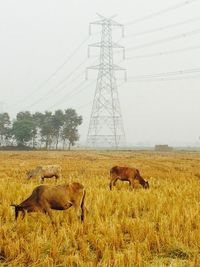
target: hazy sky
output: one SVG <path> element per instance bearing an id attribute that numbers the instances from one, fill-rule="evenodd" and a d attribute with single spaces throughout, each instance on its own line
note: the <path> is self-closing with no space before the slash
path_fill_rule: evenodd
<path id="1" fill-rule="evenodd" d="M 120 31 L 115 30 L 113 39 L 127 48 L 126 60 L 121 62 L 121 54 L 115 54 L 115 62 L 127 69 L 128 82 L 118 88 L 127 142 L 133 144 L 156 144 L 160 143 L 177 144 L 193 144 L 198 141 L 200 134 L 200 71 L 174 77 L 160 80 L 143 81 L 135 81 L 130 77 L 152 74 L 175 72 L 200 68 L 200 1 L 191 1 L 191 3 L 171 8 L 180 3 L 189 2 L 178 0 L 126 0 L 122 1 L 110 0 L 75 0 L 71 1 L 61 0 L 0 0 L 0 90 L 1 94 L 0 105 L 0 112 L 6 111 L 14 117 L 17 112 L 22 110 L 39 111 L 74 108 L 83 116 L 84 122 L 80 129 L 81 137 L 81 142 L 85 142 L 93 98 L 94 98 L 96 71 L 89 71 L 89 80 L 85 82 L 85 75 L 84 71 L 86 67 L 98 63 L 98 49 L 91 50 L 92 57 L 87 59 L 87 44 L 100 41 L 99 27 L 93 26 L 92 31 L 94 35 L 88 37 L 88 23 L 98 20 L 97 13 L 107 16 L 117 15 L 115 20 L 125 25 L 125 38 L 121 39 Z M 45 82 L 68 58 L 67 63 L 49 81 Z M 143 20 L 136 20 L 156 13 L 162 10 L 167 10 L 160 15 L 154 15 Z M 118 85 L 122 83 L 122 74 L 118 73 L 119 80 Z"/>

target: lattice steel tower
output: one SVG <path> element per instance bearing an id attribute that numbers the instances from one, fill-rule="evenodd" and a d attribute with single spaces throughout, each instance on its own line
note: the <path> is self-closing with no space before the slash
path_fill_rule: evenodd
<path id="1" fill-rule="evenodd" d="M 90 51 L 90 47 L 100 47 L 100 52 L 99 65 L 86 68 L 98 70 L 98 74 L 95 93 L 92 109 L 87 137 L 87 146 L 95 148 L 96 147 L 108 147 L 116 149 L 125 145 L 125 135 L 123 125 L 122 117 L 118 95 L 117 86 L 115 75 L 115 71 L 123 70 L 126 78 L 126 70 L 114 64 L 113 57 L 113 48 L 123 48 L 123 56 L 124 54 L 124 47 L 112 41 L 112 33 L 113 27 L 122 27 L 122 36 L 123 34 L 123 26 L 115 21 L 111 18 L 106 18 L 98 14 L 101 20 L 90 23 L 90 33 L 92 24 L 99 25 L 102 27 L 101 38 L 100 42 L 89 45 L 88 50 L 88 55 Z"/>

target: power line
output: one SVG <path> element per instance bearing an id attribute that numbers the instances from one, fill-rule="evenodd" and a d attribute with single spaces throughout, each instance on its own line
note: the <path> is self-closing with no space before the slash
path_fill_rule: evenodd
<path id="1" fill-rule="evenodd" d="M 174 5 L 153 13 L 148 15 L 134 20 L 129 22 L 125 23 L 126 26 L 132 25 L 137 23 L 145 21 L 153 18 L 170 12 L 177 9 L 188 5 L 194 2 L 199 1 L 197 0 L 189 0 L 185 1 L 178 3 Z"/>
<path id="2" fill-rule="evenodd" d="M 20 104 L 28 99 L 32 96 L 37 92 L 41 90 L 57 73 L 67 64 L 70 60 L 78 51 L 82 46 L 89 38 L 89 36 L 83 40 L 74 50 L 68 57 L 54 72 L 45 80 L 31 93 L 23 98 L 20 102 L 16 103 L 16 105 L 20 105 Z"/>
<path id="3" fill-rule="evenodd" d="M 195 17 L 197 18 L 194 18 L 187 20 L 164 26 L 148 30 L 146 30 L 142 32 L 138 32 L 127 35 L 126 34 L 126 38 L 140 36 L 153 33 L 156 32 L 157 32 L 169 29 L 183 25 L 190 23 L 195 22 L 200 20 L 200 17 Z"/>
<path id="4" fill-rule="evenodd" d="M 152 57 L 158 56 L 162 56 L 176 53 L 180 53 L 189 51 L 194 50 L 200 49 L 200 45 L 196 46 L 187 47 L 180 49 L 168 50 L 155 53 L 146 54 L 142 55 L 135 56 L 126 58 L 126 60 L 138 59 Z"/>
<path id="5" fill-rule="evenodd" d="M 90 84 L 89 82 L 89 85 L 88 84 L 84 87 L 82 88 L 80 88 L 81 86 L 84 82 L 82 82 L 77 86 L 69 92 L 63 96 L 63 98 L 61 99 L 49 108 L 50 109 L 65 101 L 67 101 L 84 90 L 88 87 L 87 86 L 91 86 L 90 85 L 94 84 L 94 82 L 97 80 L 93 80 Z M 120 85 L 117 86 L 120 87 L 125 84 L 124 80 Z M 67 100 L 63 100 L 66 98 L 67 96 Z M 81 74 L 85 73 L 86 72 L 82 72 Z M 86 104 L 83 105 L 84 107 Z M 77 78 L 76 76 L 75 80 Z M 75 90 L 79 89 L 78 90 L 78 91 Z M 81 106 L 82 108 L 82 104 Z M 90 102 L 91 104 L 91 101 Z"/>
<path id="6" fill-rule="evenodd" d="M 48 109 L 52 109 L 53 108 L 64 101 L 65 101 L 65 97 L 69 95 L 81 87 L 85 82 L 85 80 L 82 81 L 74 88 L 69 92 L 63 96 L 63 97 L 48 108 Z"/>
<path id="7" fill-rule="evenodd" d="M 141 75 L 129 77 L 129 81 L 132 80 L 146 80 L 154 78 L 169 78 L 171 75 L 171 77 L 176 76 L 181 76 L 187 74 L 199 73 L 200 72 L 200 68 L 191 68 L 193 69 L 188 69 L 175 71 L 171 72 L 166 72 L 153 74 Z"/>
<path id="8" fill-rule="evenodd" d="M 71 94 L 67 95 L 67 100 L 69 100 L 73 99 L 73 97 L 79 94 L 84 90 L 88 88 L 88 86 L 89 86 L 95 83 L 96 80 L 91 81 L 88 85 L 87 83 L 83 88 L 81 88 L 78 90 L 74 92 L 71 91 Z M 66 95 L 65 96 L 66 98 Z"/>
<path id="9" fill-rule="evenodd" d="M 83 87 L 80 87 L 85 83 L 85 79 L 84 81 L 82 81 L 74 88 L 69 92 L 62 97 L 62 99 L 61 99 L 55 103 L 51 106 L 48 108 L 51 109 L 58 105 L 70 99 L 70 96 L 73 96 L 79 93 L 83 90 L 87 88 L 89 86 L 95 82 L 95 81 L 90 82 L 92 83 L 87 84 Z M 67 96 L 67 100 L 66 99 Z"/>
<path id="10" fill-rule="evenodd" d="M 49 99 L 49 94 L 53 93 L 55 90 L 56 89 L 60 87 L 66 80 L 68 80 L 77 69 L 87 61 L 87 58 L 82 62 L 68 75 L 55 86 L 49 91 L 44 95 L 41 97 L 36 101 L 27 107 L 32 107 L 36 105 L 42 101 L 45 101 Z M 84 73 L 85 75 L 85 71 L 82 71 L 82 72 L 75 76 L 73 80 L 72 80 L 66 84 L 63 85 L 59 90 L 59 94 L 64 89 L 66 89 L 66 85 L 69 86 L 69 84 L 71 84 L 75 81 L 77 81 L 77 78 L 81 77 Z M 93 62 L 94 63 L 96 60 Z"/>
<path id="11" fill-rule="evenodd" d="M 146 43 L 139 45 L 130 47 L 126 49 L 127 51 L 136 50 L 146 47 L 157 45 L 167 42 L 173 41 L 178 39 L 185 38 L 189 36 L 195 35 L 200 33 L 200 29 L 198 29 L 188 32 L 183 33 L 179 35 L 175 35 L 164 39 L 162 39 L 155 41 L 147 43 Z M 115 52 L 118 53 L 118 52 L 119 51 Z"/>
<path id="12" fill-rule="evenodd" d="M 167 81 L 182 80 L 200 79 L 200 75 L 194 75 L 192 76 L 191 74 L 191 76 L 171 77 L 161 77 L 157 78 L 145 79 L 141 79 L 129 81 L 127 82 L 131 82 L 132 84 L 132 82 L 136 83 L 141 82 L 158 82 Z"/>
<path id="13" fill-rule="evenodd" d="M 62 84 L 70 78 L 80 67 L 81 66 L 86 62 L 87 58 L 85 60 L 75 67 L 73 71 L 71 72 L 62 80 L 55 86 L 50 89 L 50 91 L 49 91 L 34 102 L 30 105 L 27 107 L 31 107 L 34 106 L 38 104 L 42 101 L 45 101 L 49 95 L 50 94 L 55 91 L 55 89 L 59 88 Z M 71 85 L 71 82 L 76 81 L 78 77 L 79 77 L 85 72 L 82 72 L 78 74 L 70 83 Z M 65 88 L 66 84 L 65 85 L 63 88 Z"/>
<path id="14" fill-rule="evenodd" d="M 45 84 L 60 71 L 69 61 L 77 52 L 82 46 L 89 38 L 89 36 L 83 40 L 74 50 L 62 64 L 47 78 L 42 84 L 42 86 Z M 41 87 L 37 88 L 40 89 L 41 89 Z"/>
<path id="15" fill-rule="evenodd" d="M 65 89 L 66 89 L 66 86 L 69 86 L 71 84 L 84 74 L 85 74 L 85 71 L 83 71 L 74 77 L 74 79 L 73 79 L 66 84 L 64 84 L 61 88 L 60 86 L 74 74 L 77 69 L 87 61 L 87 57 L 85 60 L 75 67 L 73 71 L 71 72 L 62 80 L 55 86 L 50 89 L 52 90 L 50 90 L 44 95 L 31 104 L 25 107 L 25 109 L 28 108 L 35 106 L 41 102 L 47 102 L 45 101 L 49 100 L 49 95 L 55 92 L 56 89 L 59 88 L 59 93 Z M 94 63 L 96 60 L 93 62 Z"/>
<path id="16" fill-rule="evenodd" d="M 90 106 L 88 105 L 92 104 L 93 100 L 92 100 L 88 102 L 87 103 L 80 106 L 76 108 L 74 108 L 78 111 L 84 108 Z"/>

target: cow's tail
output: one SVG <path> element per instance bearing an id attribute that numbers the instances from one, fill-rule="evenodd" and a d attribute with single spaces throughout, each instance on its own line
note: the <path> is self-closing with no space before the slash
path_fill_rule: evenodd
<path id="1" fill-rule="evenodd" d="M 19 213 L 19 205 L 13 204 L 9 205 L 12 206 L 15 208 L 15 219 L 17 220 Z"/>
<path id="2" fill-rule="evenodd" d="M 85 214 L 85 209 L 84 205 L 86 192 L 84 188 L 83 190 L 83 195 L 81 203 L 81 220 L 83 223 L 84 219 L 84 214 L 85 216 L 84 212 Z"/>

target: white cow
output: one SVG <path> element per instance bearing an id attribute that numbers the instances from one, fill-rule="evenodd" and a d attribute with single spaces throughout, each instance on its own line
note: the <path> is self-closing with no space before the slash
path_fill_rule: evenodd
<path id="1" fill-rule="evenodd" d="M 46 178 L 51 178 L 55 177 L 56 180 L 61 177 L 61 167 L 58 165 L 45 165 L 43 166 L 38 166 L 34 169 L 31 170 L 27 172 L 27 178 L 30 179 L 34 177 L 39 177 L 42 181 L 43 183 L 45 177 Z"/>

